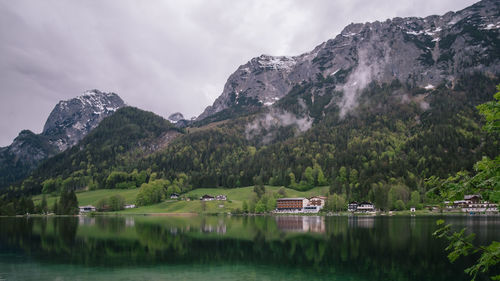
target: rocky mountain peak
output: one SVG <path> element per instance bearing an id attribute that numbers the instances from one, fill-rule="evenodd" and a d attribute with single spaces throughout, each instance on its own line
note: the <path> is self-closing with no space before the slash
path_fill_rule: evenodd
<path id="1" fill-rule="evenodd" d="M 444 82 L 452 86 L 459 75 L 480 71 L 496 77 L 500 71 L 499 61 L 500 47 L 499 37 L 500 19 L 500 2 L 493 0 L 484 0 L 460 11 L 447 13 L 441 16 L 434 15 L 423 18 L 414 17 L 396 18 L 368 23 L 354 23 L 347 26 L 336 37 L 317 46 L 313 51 L 300 55 L 291 57 L 262 55 L 251 60 L 237 69 L 228 79 L 220 96 L 197 119 L 201 120 L 228 108 L 247 106 L 269 106 L 289 93 L 294 86 L 304 81 L 314 80 L 320 76 L 335 80 L 335 90 L 343 92 L 343 98 L 338 104 L 343 115 L 356 106 L 357 93 L 372 81 L 380 83 L 396 80 L 419 87 L 432 87 Z"/>
<path id="2" fill-rule="evenodd" d="M 42 135 L 49 137 L 51 143 L 58 147 L 61 152 L 74 145 L 80 140 L 89 132 L 94 128 L 105 118 L 113 113 L 118 109 L 125 106 L 124 102 L 116 93 L 108 93 L 97 90 L 91 90 L 85 92 L 80 96 L 69 100 L 61 101 L 57 104 L 50 114 L 44 126 Z"/>
<path id="3" fill-rule="evenodd" d="M 174 124 L 180 121 L 180 120 L 184 120 L 185 119 L 182 113 L 178 112 L 171 114 L 168 118 L 167 120 Z"/>
<path id="4" fill-rule="evenodd" d="M 123 101 L 116 93 L 107 93 L 96 90 L 90 90 L 75 98 L 59 102 L 54 108 L 46 121 L 42 134 L 36 134 L 28 130 L 22 130 L 9 147 L 0 148 L 0 187 L 6 186 L 26 176 L 44 160 L 75 145 L 104 119 L 120 108 L 126 106 Z"/>

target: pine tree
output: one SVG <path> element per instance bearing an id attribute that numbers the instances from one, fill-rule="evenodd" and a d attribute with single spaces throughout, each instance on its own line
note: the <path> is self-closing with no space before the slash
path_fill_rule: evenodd
<path id="1" fill-rule="evenodd" d="M 78 206 L 78 202 L 74 190 L 69 190 L 71 191 L 64 191 L 61 195 L 59 202 L 58 211 L 60 212 L 57 214 L 66 215 L 73 215 L 78 214 L 79 210 Z"/>
<path id="2" fill-rule="evenodd" d="M 247 213 L 248 211 L 248 205 L 246 200 L 243 201 L 242 209 L 244 213 Z"/>
<path id="3" fill-rule="evenodd" d="M 57 199 L 54 203 L 53 208 L 52 210 L 54 214 L 58 215 L 59 213 L 59 207 L 57 201 Z"/>
<path id="4" fill-rule="evenodd" d="M 41 212 L 42 214 L 46 214 L 48 211 L 48 209 L 47 202 L 45 194 L 44 194 L 42 198 L 41 207 Z"/>

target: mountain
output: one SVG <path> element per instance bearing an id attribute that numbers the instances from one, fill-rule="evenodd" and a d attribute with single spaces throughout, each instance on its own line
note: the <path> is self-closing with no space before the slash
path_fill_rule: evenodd
<path id="1" fill-rule="evenodd" d="M 180 178 L 193 187 L 242 187 L 261 183 L 303 190 L 320 185 L 330 185 L 330 192 L 344 195 L 347 200 L 371 200 L 384 210 L 395 197 L 407 203 L 410 192 L 417 191 L 422 197 L 435 188 L 436 178 L 447 178 L 461 171 L 471 171 L 474 164 L 484 156 L 492 158 L 500 154 L 500 139 L 481 130 L 482 119 L 475 106 L 491 100 L 499 82 L 499 11 L 497 1 L 484 0 L 458 12 L 424 18 L 397 18 L 383 22 L 349 25 L 337 37 L 318 46 L 311 52 L 295 57 L 261 56 L 242 66 L 230 76 L 222 94 L 199 118 L 182 129 L 176 128 L 163 118 L 131 108 L 123 108 L 101 122 L 99 126 L 72 148 L 46 161 L 25 180 L 17 191 L 52 192 L 64 187 L 77 189 L 92 188 L 133 188 L 151 179 L 163 179 L 175 183 Z"/>
<path id="2" fill-rule="evenodd" d="M 232 187 L 253 185 L 257 182 L 303 189 L 319 184 L 319 178 L 326 177 L 334 192 L 346 194 L 350 200 L 374 200 L 375 194 L 387 193 L 390 188 L 399 186 L 406 190 L 418 190 L 423 196 L 427 190 L 426 179 L 434 177 L 445 178 L 462 170 L 471 170 L 475 162 L 484 156 L 495 157 L 500 152 L 498 139 L 481 131 L 481 118 L 474 107 L 491 99 L 499 82 L 500 26 L 499 1 L 484 0 L 458 12 L 423 18 L 396 18 L 382 22 L 348 25 L 338 36 L 321 44 L 308 53 L 292 57 L 262 55 L 239 67 L 228 79 L 220 96 L 201 114 L 185 136 L 180 137 L 163 150 L 144 160 L 144 167 L 156 166 L 155 171 L 173 179 L 177 173 L 187 173 L 193 186 L 216 187 Z"/>
<path id="3" fill-rule="evenodd" d="M 139 160 L 165 147 L 182 132 L 174 127 L 171 123 L 159 116 L 133 107 L 124 107 L 119 109 L 111 116 L 105 119 L 76 145 L 71 148 L 48 159 L 35 169 L 28 180 L 24 182 L 25 190 L 40 192 L 42 187 L 38 184 L 30 185 L 34 182 L 39 183 L 47 179 L 65 179 L 59 184 L 76 189 L 84 187 L 96 188 L 105 186 L 107 178 L 111 172 L 126 166 L 133 166 Z"/>
<path id="4" fill-rule="evenodd" d="M 345 92 L 343 98 L 337 102 L 343 116 L 355 107 L 359 92 L 372 81 L 385 82 L 389 83 L 396 79 L 403 83 L 430 89 L 443 82 L 453 86 L 459 75 L 479 71 L 488 75 L 497 75 L 500 69 L 499 59 L 500 49 L 499 29 L 500 25 L 500 2 L 493 0 L 484 0 L 458 12 L 449 12 L 442 16 L 396 18 L 382 22 L 349 25 L 336 37 L 317 46 L 310 52 L 297 56 L 276 56 L 262 55 L 241 66 L 230 76 L 225 85 L 221 96 L 197 118 L 201 120 L 234 107 L 247 108 L 269 106 L 287 95 L 294 86 L 319 76 L 334 79 L 334 90 Z"/>
<path id="5" fill-rule="evenodd" d="M 86 91 L 83 95 L 64 101 L 60 101 L 51 112 L 46 122 L 43 130 L 41 134 L 35 134 L 28 130 L 23 130 L 9 147 L 0 148 L 0 187 L 4 187 L 26 177 L 31 170 L 44 160 L 75 145 L 104 119 L 112 114 L 118 109 L 126 105 L 116 93 L 107 93 L 96 90 Z"/>
<path id="6" fill-rule="evenodd" d="M 124 102 L 116 93 L 107 93 L 96 90 L 85 91 L 83 95 L 64 101 L 60 101 L 51 112 L 44 126 L 42 135 L 48 137 L 51 144 L 57 147 L 59 151 L 63 151 L 75 145 L 104 119 L 112 114 L 118 109 L 125 106 Z"/>

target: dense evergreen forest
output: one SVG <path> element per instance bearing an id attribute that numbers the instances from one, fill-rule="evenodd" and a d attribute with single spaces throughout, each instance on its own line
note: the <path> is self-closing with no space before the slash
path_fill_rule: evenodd
<path id="1" fill-rule="evenodd" d="M 181 130 L 159 116 L 131 107 L 121 109 L 105 120 L 76 146 L 46 161 L 20 185 L 9 187 L 4 198 L 23 194 L 56 193 L 67 189 L 136 188 L 153 181 L 166 180 L 163 185 L 166 190 L 175 182 L 175 190 L 182 191 L 202 187 L 219 187 L 230 188 L 260 184 L 289 187 L 299 190 L 306 190 L 319 185 L 329 185 L 331 194 L 342 194 L 346 200 L 374 200 L 380 208 L 392 208 L 388 196 L 408 203 L 412 191 L 417 191 L 421 201 L 440 199 L 426 194 L 438 185 L 439 179 L 445 179 L 461 171 L 472 171 L 474 164 L 484 157 L 495 158 L 499 153 L 499 136 L 481 131 L 484 121 L 475 106 L 492 100 L 498 81 L 478 74 L 462 77 L 454 85 L 443 84 L 429 90 L 395 81 L 389 84 L 372 83 L 358 96 L 358 106 L 343 118 L 339 117 L 338 101 L 342 98 L 342 93 L 334 90 L 336 81 L 332 78 L 318 77 L 295 87 L 286 97 L 277 102 L 273 108 L 255 107 L 234 116 L 227 110 L 214 119 L 221 122 L 207 124 L 203 122 Z M 294 116 L 296 122 L 278 123 L 260 129 L 249 135 L 249 128 L 264 116 L 278 120 L 284 113 Z M 313 127 L 301 133 L 299 123 L 308 117 Z"/>
<path id="2" fill-rule="evenodd" d="M 387 193 L 394 186 L 402 190 L 403 198 L 408 201 L 411 190 L 418 190 L 423 197 L 427 190 L 424 181 L 431 176 L 445 178 L 461 170 L 471 170 L 474 164 L 484 156 L 495 157 L 498 153 L 498 139 L 481 131 L 481 119 L 475 106 L 492 99 L 496 82 L 479 75 L 460 80 L 452 91 L 443 84 L 432 92 L 402 84 L 396 81 L 389 85 L 371 84 L 361 95 L 359 107 L 347 117 L 341 119 L 335 106 L 325 107 L 331 101 L 339 97 L 341 93 L 333 91 L 313 99 L 313 92 L 319 88 L 329 89 L 329 81 L 321 79 L 297 87 L 277 105 L 298 115 L 307 114 L 315 116 L 313 128 L 297 137 L 294 126 L 275 128 L 274 139 L 269 143 L 263 144 L 258 137 L 248 140 L 245 135 L 245 124 L 252 121 L 252 116 L 228 122 L 216 129 L 190 133 L 176 140 L 168 148 L 141 161 L 140 168 L 145 169 L 150 168 L 164 177 L 171 178 L 180 172 L 187 173 L 193 186 L 206 187 L 220 186 L 231 187 L 254 185 L 258 180 L 270 185 L 282 185 L 301 190 L 308 189 L 316 185 L 330 184 L 332 193 L 344 193 L 349 200 L 373 199 L 376 193 Z M 297 99 L 302 99 L 308 108 L 301 107 Z"/>

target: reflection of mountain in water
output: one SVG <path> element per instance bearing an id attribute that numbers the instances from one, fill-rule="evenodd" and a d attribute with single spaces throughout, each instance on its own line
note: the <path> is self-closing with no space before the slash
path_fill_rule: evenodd
<path id="1" fill-rule="evenodd" d="M 321 216 L 277 216 L 276 219 L 277 225 L 279 230 L 287 232 L 289 231 L 298 232 L 310 232 L 325 233 L 325 218 Z"/>
<path id="2" fill-rule="evenodd" d="M 424 280 L 433 281 L 448 280 L 461 281 L 469 280 L 462 270 L 473 257 L 450 264 L 444 252 L 444 241 L 434 239 L 431 234 L 436 230 L 436 217 L 374 217 L 256 216 L 167 218 L 149 217 L 98 217 L 92 218 L 59 217 L 49 218 L 0 218 L 0 266 L 3 253 L 13 253 L 25 260 L 35 260 L 43 265 L 50 264 L 69 264 L 95 266 L 123 266 L 127 268 L 137 266 L 192 264 L 226 264 L 264 265 L 279 268 L 289 266 L 316 274 L 322 274 L 322 280 L 337 274 L 348 276 L 360 275 L 361 280 L 383 281 L 388 280 L 409 281 Z M 459 217 L 447 217 L 446 220 L 457 228 L 470 225 L 470 230 L 479 234 L 476 238 L 478 244 L 488 244 L 498 236 L 500 217 L 479 218 Z"/>

